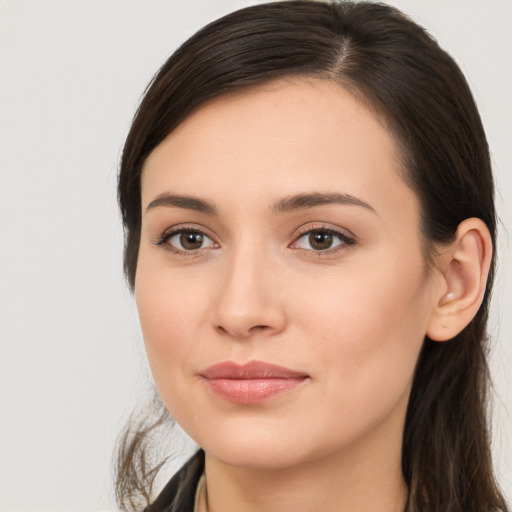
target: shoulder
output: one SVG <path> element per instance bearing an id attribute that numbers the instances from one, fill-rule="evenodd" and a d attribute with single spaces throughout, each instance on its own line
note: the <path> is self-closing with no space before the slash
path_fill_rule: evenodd
<path id="1" fill-rule="evenodd" d="M 152 504 L 145 509 L 144 512 L 191 512 L 194 508 L 195 495 L 198 482 L 204 470 L 204 452 L 200 450 L 191 458 L 184 465 L 171 479 Z"/>

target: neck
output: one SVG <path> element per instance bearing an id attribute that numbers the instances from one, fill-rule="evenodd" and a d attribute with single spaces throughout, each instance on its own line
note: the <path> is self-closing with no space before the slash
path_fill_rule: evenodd
<path id="1" fill-rule="evenodd" d="M 384 433 L 361 440 L 348 447 L 324 457 L 313 459 L 285 468 L 262 469 L 229 465 L 206 453 L 205 470 L 209 512 L 281 512 L 288 509 L 297 512 L 338 512 L 342 511 L 359 512 L 404 512 L 407 496 L 407 488 L 401 471 L 401 435 L 390 436 Z"/>

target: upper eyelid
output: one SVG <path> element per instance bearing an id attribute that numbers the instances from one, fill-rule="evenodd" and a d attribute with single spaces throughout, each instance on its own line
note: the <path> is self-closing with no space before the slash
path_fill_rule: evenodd
<path id="1" fill-rule="evenodd" d="M 162 237 L 166 236 L 170 236 L 184 231 L 194 231 L 199 232 L 211 238 L 215 237 L 210 230 L 203 226 L 192 224 L 178 224 L 176 225 L 170 226 L 163 230 L 160 236 Z"/>
<path id="2" fill-rule="evenodd" d="M 295 230 L 292 236 L 293 242 L 303 235 L 315 231 L 324 230 L 336 234 L 338 234 L 343 237 L 352 239 L 352 240 L 356 241 L 357 239 L 356 235 L 346 228 L 335 226 L 329 223 L 318 222 L 312 222 L 304 224 Z"/>

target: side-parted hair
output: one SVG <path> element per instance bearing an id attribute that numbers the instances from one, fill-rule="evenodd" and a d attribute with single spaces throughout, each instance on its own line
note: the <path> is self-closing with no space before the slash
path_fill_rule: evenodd
<path id="1" fill-rule="evenodd" d="M 311 0 L 267 3 L 239 10 L 206 26 L 183 44 L 164 64 L 148 86 L 134 119 L 123 150 L 120 168 L 118 195 L 125 231 L 124 269 L 129 285 L 134 288 L 141 227 L 141 172 L 147 156 L 184 120 L 210 99 L 235 91 L 256 86 L 278 78 L 295 76 L 334 81 L 363 103 L 385 122 L 401 149 L 405 181 L 419 198 L 426 268 L 432 267 L 435 247 L 453 240 L 460 222 L 473 216 L 484 220 L 495 243 L 496 219 L 490 156 L 481 120 L 467 83 L 457 64 L 424 29 L 393 7 L 384 4 L 364 2 L 320 2 Z M 488 376 L 486 327 L 494 267 L 493 261 L 482 306 L 470 324 L 452 340 L 440 344 L 426 338 L 418 361 L 407 413 L 403 440 L 402 469 L 410 494 L 405 512 L 484 512 L 508 510 L 493 476 L 488 425 Z M 145 449 L 148 438 L 156 426 L 166 421 L 165 414 L 155 423 L 126 431 L 120 441 L 117 465 L 117 498 L 122 509 L 137 509 L 137 494 L 149 505 L 155 470 L 162 462 L 150 465 Z"/>

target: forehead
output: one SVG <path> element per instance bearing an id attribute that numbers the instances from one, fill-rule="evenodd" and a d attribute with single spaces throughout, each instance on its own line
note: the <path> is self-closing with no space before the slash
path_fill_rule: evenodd
<path id="1" fill-rule="evenodd" d="M 269 200 L 279 200 L 281 196 L 313 190 L 333 190 L 353 194 L 365 200 L 368 196 L 390 194 L 393 187 L 399 187 L 401 193 L 412 193 L 401 178 L 401 157 L 398 144 L 381 119 L 339 85 L 329 80 L 307 80 L 293 78 L 277 80 L 260 86 L 221 96 L 202 106 L 173 131 L 150 155 L 145 164 L 142 179 L 143 202 L 151 196 L 170 190 L 185 193 L 205 194 L 229 189 L 231 195 L 248 197 L 267 195 Z"/>

